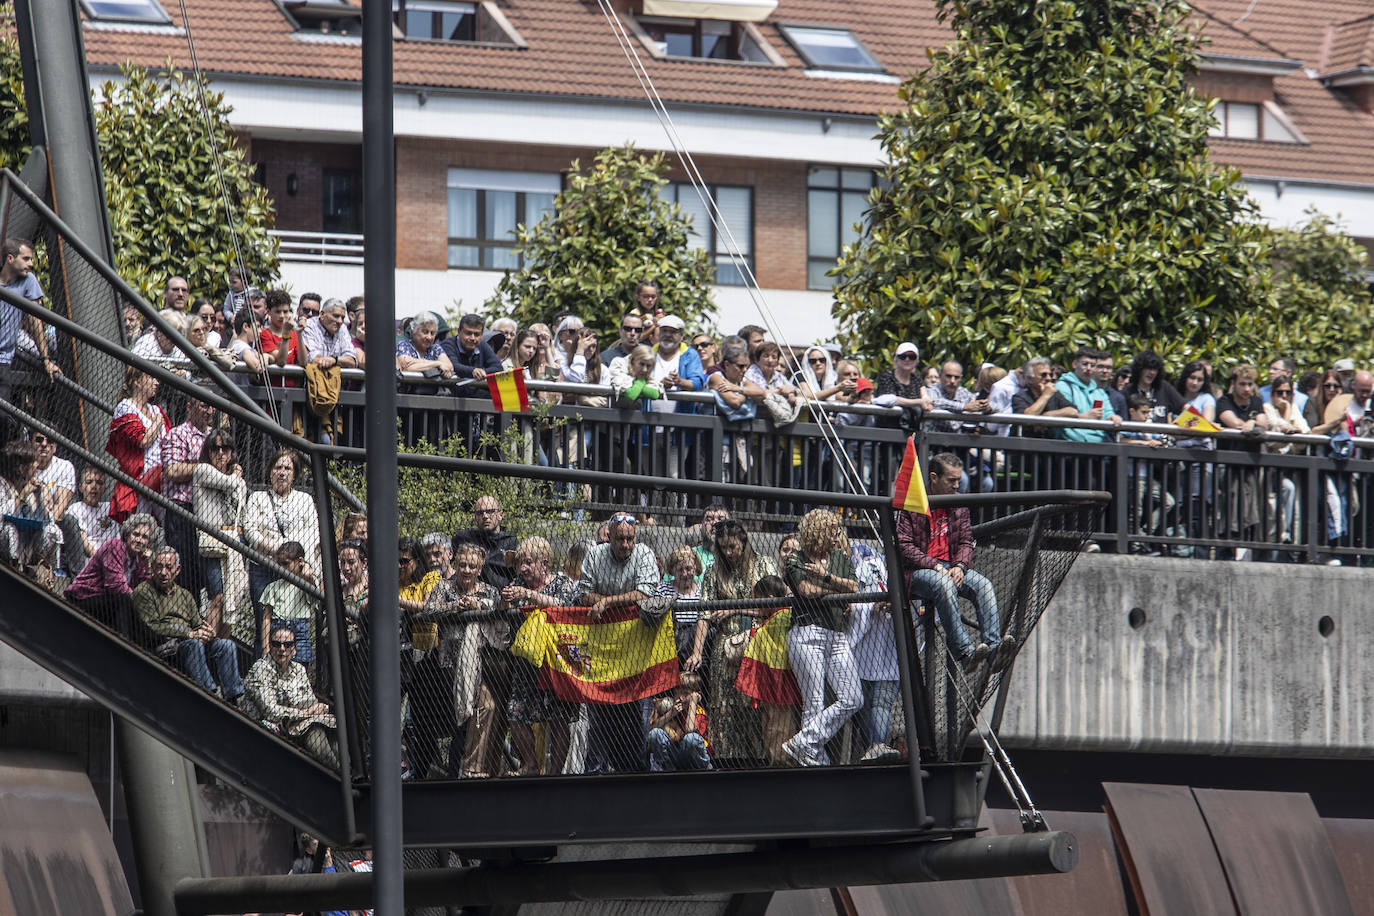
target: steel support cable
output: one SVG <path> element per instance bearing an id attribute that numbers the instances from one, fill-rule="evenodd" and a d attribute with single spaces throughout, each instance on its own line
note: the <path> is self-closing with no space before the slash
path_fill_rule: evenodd
<path id="1" fill-rule="evenodd" d="M 214 134 L 205 89 L 205 78 L 199 64 L 192 30 L 185 0 L 179 0 L 182 25 L 186 36 L 198 101 L 207 143 L 210 149 L 233 248 L 236 266 L 245 289 L 252 288 L 249 271 L 244 257 L 236 220 L 222 166 L 220 150 Z M 270 378 L 264 374 L 264 383 L 269 391 L 267 408 L 273 420 L 281 425 L 275 398 L 270 396 L 271 386 Z M 267 360 L 261 344 L 256 317 L 249 320 L 254 330 L 253 346 L 265 366 Z M 245 303 L 247 307 L 251 310 L 251 303 Z"/>
<path id="2" fill-rule="evenodd" d="M 726 240 L 728 253 L 746 281 L 745 287 L 762 319 L 776 338 L 782 339 L 781 326 L 762 295 L 762 290 L 708 189 L 667 108 L 642 62 L 622 22 L 605 0 L 598 0 L 599 6 L 668 138 L 679 161 L 687 173 L 695 191 L 717 233 Z M 850 491 L 869 494 L 835 430 L 832 422 L 826 411 L 812 410 L 820 419 L 818 426 L 822 431 L 822 439 L 837 461 Z M 863 516 L 875 538 L 879 537 L 876 517 L 865 511 Z M 786 359 L 794 375 L 799 368 L 788 352 Z M 816 403 L 814 399 L 808 398 L 808 403 Z"/>

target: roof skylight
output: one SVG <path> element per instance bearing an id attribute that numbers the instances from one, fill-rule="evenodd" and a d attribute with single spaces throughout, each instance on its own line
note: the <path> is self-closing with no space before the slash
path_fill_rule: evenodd
<path id="1" fill-rule="evenodd" d="M 811 68 L 826 70 L 867 71 L 883 71 L 883 67 L 851 30 L 843 28 L 778 24 L 778 28 Z"/>
<path id="2" fill-rule="evenodd" d="M 90 20 L 133 22 L 164 24 L 170 23 L 171 19 L 157 0 L 81 0 L 82 6 Z"/>

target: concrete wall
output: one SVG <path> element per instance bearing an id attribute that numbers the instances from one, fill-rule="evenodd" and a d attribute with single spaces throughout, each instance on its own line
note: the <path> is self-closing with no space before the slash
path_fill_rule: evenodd
<path id="1" fill-rule="evenodd" d="M 1047 748 L 1367 757 L 1374 739 L 1374 632 L 1368 625 L 1374 600 L 1374 573 L 1361 569 L 1123 557 L 1097 554 L 1080 557 L 1017 662 L 1001 737 L 1008 745 Z"/>

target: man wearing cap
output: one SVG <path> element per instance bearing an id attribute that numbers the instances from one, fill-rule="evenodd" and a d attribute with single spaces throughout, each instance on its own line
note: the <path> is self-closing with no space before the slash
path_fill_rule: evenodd
<path id="1" fill-rule="evenodd" d="M 923 392 L 921 379 L 917 370 L 919 350 L 915 344 L 908 341 L 900 344 L 895 352 L 892 368 L 883 371 L 877 377 L 875 385 L 876 392 L 874 403 L 879 406 L 893 406 L 903 408 L 933 409 L 933 403 Z M 879 418 L 879 425 L 895 427 L 902 425 L 896 418 Z"/>
<path id="2" fill-rule="evenodd" d="M 658 343 L 655 350 L 654 381 L 662 391 L 703 391 L 706 387 L 706 376 L 698 352 L 693 348 L 683 346 L 684 322 L 678 315 L 668 314 L 658 320 Z M 679 477 L 679 448 L 684 444 L 690 447 L 694 442 L 694 437 L 675 431 L 670 438 L 666 466 L 667 476 Z M 694 402 L 685 400 L 671 400 L 665 397 L 651 402 L 651 411 L 656 412 L 696 413 L 698 405 Z M 688 477 L 701 476 L 690 471 Z"/>
<path id="3" fill-rule="evenodd" d="M 1352 379 L 1355 373 L 1355 366 L 1353 360 L 1348 358 L 1336 360 L 1331 369 L 1340 376 L 1346 392 L 1352 391 Z"/>

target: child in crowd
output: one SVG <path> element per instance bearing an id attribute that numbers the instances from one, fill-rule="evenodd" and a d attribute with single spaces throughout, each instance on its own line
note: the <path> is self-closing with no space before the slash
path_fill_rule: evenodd
<path id="1" fill-rule="evenodd" d="M 1163 518 L 1175 507 L 1175 497 L 1164 489 L 1157 475 L 1151 475 L 1152 462 L 1131 458 L 1131 476 L 1133 483 L 1133 497 L 1131 505 L 1131 529 L 1141 535 L 1159 534 Z M 1149 423 L 1153 406 L 1149 397 L 1140 393 L 1131 393 L 1127 399 L 1129 421 L 1135 423 Z M 1117 437 L 1124 443 L 1158 448 L 1167 444 L 1166 436 L 1156 433 L 1121 431 Z M 1157 546 L 1133 542 L 1130 548 L 1132 553 L 1159 555 L 1160 551 Z M 1141 523 L 1148 509 L 1150 523 L 1147 527 Z"/>
<path id="2" fill-rule="evenodd" d="M 266 587 L 260 600 L 263 607 L 262 644 L 265 658 L 268 645 L 268 634 L 275 628 L 290 628 L 296 637 L 296 653 L 293 659 L 303 664 L 313 673 L 313 631 L 317 601 L 297 586 L 284 579 L 277 579 Z M 275 560 L 282 567 L 308 582 L 315 582 L 315 576 L 306 557 L 303 545 L 295 541 L 285 541 L 276 551 Z"/>
<path id="3" fill-rule="evenodd" d="M 707 770 L 712 768 L 709 743 L 706 738 L 708 727 L 707 715 L 702 704 L 702 679 L 695 672 L 684 672 L 678 685 L 671 694 L 658 700 L 650 720 L 650 730 L 647 741 L 651 772 L 681 770 Z"/>

